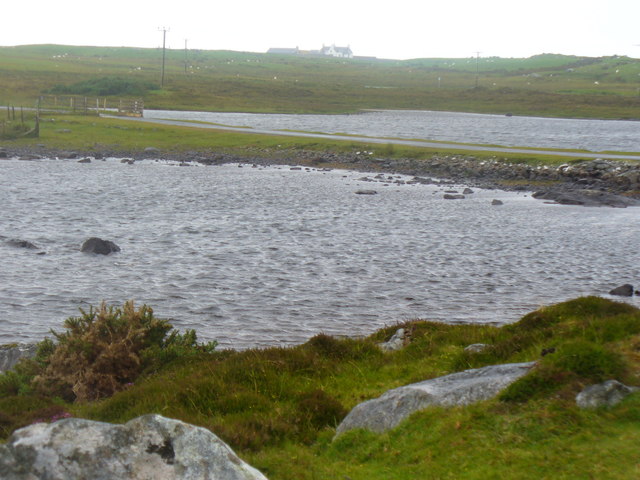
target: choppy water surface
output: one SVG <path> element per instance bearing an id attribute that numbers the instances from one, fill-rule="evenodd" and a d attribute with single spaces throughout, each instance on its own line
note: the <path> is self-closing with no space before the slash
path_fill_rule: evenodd
<path id="1" fill-rule="evenodd" d="M 319 332 L 343 335 L 363 334 L 404 319 L 423 318 L 454 322 L 511 322 L 538 306 L 586 294 L 603 294 L 618 284 L 640 280 L 638 209 L 604 209 L 549 205 L 520 194 L 481 190 L 460 201 L 443 200 L 439 186 L 361 183 L 362 172 L 291 170 L 285 166 L 260 169 L 247 166 L 185 167 L 150 161 L 127 165 L 111 159 L 84 165 L 71 161 L 0 161 L 0 235 L 34 242 L 46 255 L 0 243 L 0 342 L 39 340 L 51 328 L 60 329 L 63 319 L 101 300 L 116 304 L 130 299 L 153 306 L 158 316 L 172 319 L 177 328 L 195 328 L 201 338 L 217 339 L 225 346 L 240 348 L 301 342 Z M 123 251 L 106 257 L 82 254 L 78 248 L 91 235 L 115 241 Z M 375 188 L 380 194 L 371 196 L 353 194 L 359 188 Z M 502 199 L 504 206 L 491 206 L 492 198 Z"/>
<path id="2" fill-rule="evenodd" d="M 283 130 L 293 130 L 334 134 L 339 133 L 377 137 L 445 141 L 475 144 L 566 149 L 581 149 L 599 152 L 640 152 L 640 122 L 581 119 L 566 119 L 477 114 L 471 113 L 424 111 L 374 111 L 353 115 L 306 115 L 171 111 L 145 110 L 144 117 L 153 118 L 202 121 L 232 126 L 248 127 L 264 131 Z"/>

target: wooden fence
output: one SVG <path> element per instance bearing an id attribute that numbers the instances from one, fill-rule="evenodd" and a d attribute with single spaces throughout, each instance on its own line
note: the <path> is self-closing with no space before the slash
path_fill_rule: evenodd
<path id="1" fill-rule="evenodd" d="M 81 114 L 87 115 L 104 113 L 127 116 L 142 117 L 144 109 L 144 103 L 142 99 L 117 99 L 79 96 L 71 95 L 42 95 L 38 98 L 37 105 L 38 112 L 63 112 Z"/>

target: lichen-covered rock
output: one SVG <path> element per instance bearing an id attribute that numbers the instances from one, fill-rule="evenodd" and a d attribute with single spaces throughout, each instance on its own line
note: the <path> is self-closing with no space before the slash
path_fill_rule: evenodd
<path id="1" fill-rule="evenodd" d="M 640 390 L 638 387 L 629 387 L 616 380 L 609 380 L 599 384 L 588 386 L 576 396 L 576 403 L 581 408 L 597 408 L 607 406 L 614 406 L 627 396 L 636 391 Z"/>
<path id="2" fill-rule="evenodd" d="M 396 351 L 402 349 L 405 345 L 407 339 L 405 329 L 401 328 L 400 327 L 388 341 L 384 342 L 378 344 L 379 348 L 384 351 Z"/>
<path id="3" fill-rule="evenodd" d="M 362 428 L 377 432 L 383 432 L 396 426 L 413 413 L 433 405 L 440 406 L 454 406 L 467 405 L 492 398 L 505 388 L 528 372 L 535 362 L 497 365 L 468 370 L 401 387 L 388 391 L 378 398 L 366 401 L 356 406 L 347 416 L 337 428 L 337 435 L 356 428 Z"/>
<path id="4" fill-rule="evenodd" d="M 260 472 L 244 462 L 223 442 L 208 430 L 157 415 L 145 415 L 122 425 L 116 425 L 79 419 L 66 419 L 50 424 L 42 423 L 34 424 L 14 432 L 5 445 L 0 445 L 0 477 L 4 480 L 62 479 L 123 480 L 206 480 L 267 480 Z"/>
<path id="5" fill-rule="evenodd" d="M 482 343 L 477 343 L 469 345 L 468 346 L 464 348 L 464 352 L 471 353 L 480 353 L 490 347 L 490 345 Z"/>
<path id="6" fill-rule="evenodd" d="M 23 358 L 29 358 L 35 356 L 37 349 L 37 344 L 28 344 L 21 343 L 17 344 L 0 345 L 0 374 L 13 368 L 18 361 Z"/>

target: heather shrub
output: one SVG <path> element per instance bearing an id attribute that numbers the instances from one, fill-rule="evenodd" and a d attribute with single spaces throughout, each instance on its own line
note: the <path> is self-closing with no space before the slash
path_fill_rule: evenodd
<path id="1" fill-rule="evenodd" d="M 317 389 L 301 394 L 297 406 L 297 411 L 299 420 L 304 423 L 308 423 L 313 429 L 319 429 L 327 426 L 332 427 L 336 427 L 348 412 L 339 400 L 328 394 L 323 389 Z"/>
<path id="2" fill-rule="evenodd" d="M 183 334 L 175 332 L 167 321 L 156 318 L 151 308 L 145 305 L 137 309 L 130 300 L 122 308 L 108 306 L 103 302 L 98 309 L 90 308 L 88 313 L 81 309 L 81 316 L 68 318 L 64 324 L 67 332 L 61 333 L 52 332 L 57 342 L 56 346 L 50 341 L 42 347 L 35 361 L 40 363 L 40 373 L 33 379 L 33 385 L 37 393 L 60 397 L 67 401 L 87 401 L 108 397 L 130 385 L 142 372 L 146 366 L 155 362 L 162 363 L 188 351 L 212 351 L 216 343 L 198 346 L 193 330 Z"/>

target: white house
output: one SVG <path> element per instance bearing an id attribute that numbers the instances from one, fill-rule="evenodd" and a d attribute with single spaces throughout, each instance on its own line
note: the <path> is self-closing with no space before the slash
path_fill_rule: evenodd
<path id="1" fill-rule="evenodd" d="M 320 49 L 320 54 L 330 56 L 341 58 L 353 58 L 353 53 L 349 46 L 345 47 L 338 47 L 334 45 L 328 46 L 323 46 L 321 50 Z"/>

